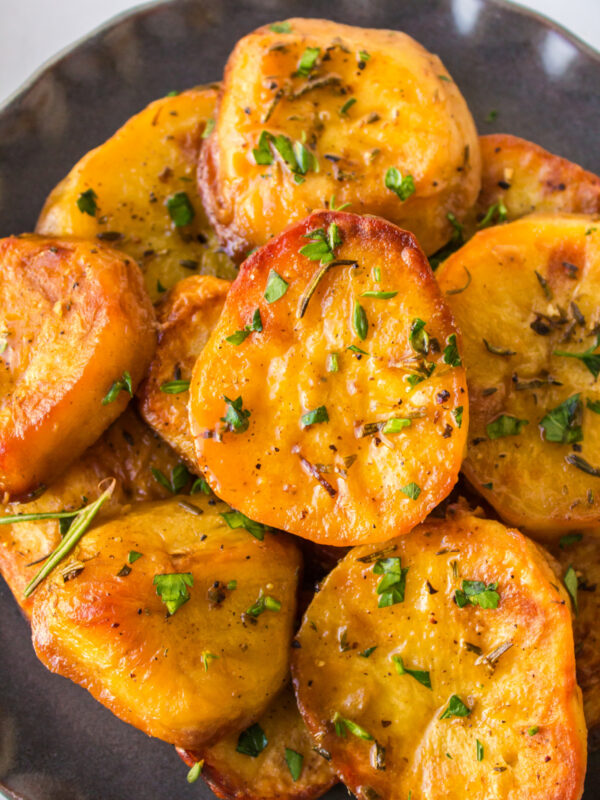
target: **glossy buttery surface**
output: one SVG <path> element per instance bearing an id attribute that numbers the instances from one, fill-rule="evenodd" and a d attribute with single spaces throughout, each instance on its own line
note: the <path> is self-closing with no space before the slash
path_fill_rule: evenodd
<path id="1" fill-rule="evenodd" d="M 48 483 L 99 437 L 124 409 L 130 394 L 123 390 L 109 403 L 101 403 L 115 382 L 128 371 L 133 389 L 139 383 L 152 357 L 156 343 L 154 313 L 137 264 L 117 251 L 77 239 L 56 239 L 30 236 L 0 240 L 0 397 L 0 490 L 6 493 L 5 499 L 15 498 Z"/>
<path id="2" fill-rule="evenodd" d="M 593 375 L 580 359 L 555 355 L 555 351 L 578 353 L 595 349 L 596 327 L 600 322 L 597 299 L 600 288 L 600 227 L 588 216 L 534 216 L 483 231 L 445 262 L 436 275 L 463 334 L 471 410 L 468 453 L 462 468 L 465 475 L 506 520 L 555 539 L 562 530 L 595 523 L 600 515 L 600 479 L 567 461 L 577 455 L 593 468 L 600 466 L 600 416 L 586 405 L 600 400 L 600 391 Z M 582 440 L 572 445 L 548 440 L 539 425 L 546 414 L 577 393 L 581 396 Z M 490 439 L 487 427 L 503 414 L 527 421 L 517 434 Z M 490 346 L 510 354 L 502 355 L 488 351 L 484 338 Z M 462 292 L 447 294 L 466 285 L 470 273 L 470 283 Z M 547 283 L 545 290 L 535 272 Z"/>
<path id="3" fill-rule="evenodd" d="M 317 743 L 331 753 L 332 763 L 349 789 L 363 800 L 383 797 L 392 800 L 463 800 L 466 796 L 494 800 L 576 800 L 581 796 L 586 760 L 586 735 L 580 692 L 576 685 L 570 603 L 546 560 L 531 541 L 495 522 L 459 514 L 446 520 L 430 520 L 408 535 L 388 542 L 378 553 L 371 545 L 353 549 L 329 575 L 305 614 L 292 661 L 294 683 L 303 716 Z M 377 587 L 383 576 L 374 572 L 378 559 L 399 558 L 407 571 L 404 601 L 379 609 Z M 498 607 L 484 608 L 468 603 L 461 609 L 453 599 L 463 580 L 497 583 Z M 400 656 L 406 669 L 428 672 L 431 689 L 408 673 L 398 674 L 393 658 Z M 345 730 L 345 737 L 335 733 L 335 714 L 360 726 L 362 737 Z M 455 694 L 466 707 L 467 715 L 441 718 Z M 477 740 L 484 750 L 478 760 Z"/>
<path id="4" fill-rule="evenodd" d="M 289 537 L 267 534 L 262 542 L 243 529 L 231 530 L 220 513 L 228 510 L 225 505 L 196 494 L 183 505 L 176 499 L 135 507 L 129 513 L 90 530 L 66 560 L 35 593 L 32 620 L 33 642 L 38 656 L 49 669 L 80 683 L 122 719 L 157 737 L 182 747 L 195 748 L 211 743 L 232 729 L 241 729 L 259 716 L 286 681 L 289 664 L 289 646 L 296 609 L 296 589 L 301 556 Z M 191 573 L 193 578 L 189 599 L 170 616 L 153 583 L 155 574 Z M 263 592 L 282 603 L 279 611 L 266 610 L 255 619 L 246 613 Z M 60 569 L 73 562 L 85 567 L 66 583 Z M 143 554 L 128 568 L 130 551 Z M 235 588 L 225 589 L 231 580 L 237 582 Z M 208 653 L 217 658 L 202 658 Z"/>
<path id="5" fill-rule="evenodd" d="M 478 196 L 480 177 L 479 147 L 474 123 L 462 95 L 441 61 L 406 34 L 396 31 L 355 28 L 326 20 L 290 19 L 289 32 L 278 33 L 266 26 L 239 40 L 227 64 L 215 129 L 202 153 L 200 172 L 201 188 L 210 217 L 229 251 L 240 260 L 254 246 L 261 245 L 289 224 L 326 205 L 333 194 L 339 203 L 350 203 L 352 212 L 379 214 L 416 234 L 426 253 L 434 252 L 450 238 L 452 228 L 446 214 L 451 211 L 461 219 Z M 263 131 L 306 145 L 315 162 L 298 183 L 284 159 L 276 158 L 272 165 L 257 164 L 253 154 Z M 404 201 L 385 185 L 386 172 L 391 166 L 414 179 L 416 191 Z M 313 69 L 298 69 L 307 48 L 319 51 Z"/>
<path id="6" fill-rule="evenodd" d="M 196 163 L 207 121 L 213 114 L 216 95 L 216 88 L 197 88 L 155 101 L 130 119 L 107 141 L 84 156 L 48 197 L 37 224 L 37 232 L 53 235 L 70 234 L 87 238 L 108 241 L 135 259 L 142 269 L 148 291 L 153 299 L 194 270 L 233 278 L 233 267 L 224 253 L 219 252 L 215 234 L 207 222 L 195 182 Z M 167 205 L 169 198 L 185 192 L 194 216 L 188 224 L 178 226 L 171 217 Z M 92 190 L 96 196 L 96 209 L 93 215 L 81 211 L 77 204 L 80 194 Z"/>
<path id="7" fill-rule="evenodd" d="M 199 465 L 216 494 L 254 519 L 322 543 L 341 545 L 366 541 L 381 541 L 410 529 L 449 493 L 456 480 L 465 443 L 468 418 L 464 367 L 446 363 L 444 353 L 452 340 L 459 346 L 458 333 L 423 254 L 412 235 L 383 220 L 344 213 L 318 212 L 290 229 L 247 259 L 229 292 L 222 315 L 196 365 L 190 391 L 190 417 Z M 311 281 L 322 267 L 299 252 L 314 229 L 327 229 L 336 224 L 343 244 L 335 248 L 335 258 L 351 262 L 330 267 L 317 286 L 302 317 L 298 309 Z M 249 411 L 246 430 L 225 430 L 226 397 L 234 401 L 241 396 L 244 411 Z M 424 321 L 429 338 L 427 355 L 415 351 L 409 339 L 414 319 Z M 272 269 L 289 285 L 284 295 L 269 304 L 264 296 Z M 258 307 L 263 329 L 252 333 L 238 346 L 227 341 L 227 337 L 250 324 Z M 376 426 L 398 417 L 409 423 L 395 433 L 383 434 Z M 354 317 L 357 302 L 363 308 L 367 324 L 364 340 L 357 334 Z M 324 406 L 329 419 L 309 425 L 302 421 L 302 416 Z M 364 291 L 396 291 L 392 298 L 363 297 Z M 332 352 L 337 360 L 338 371 L 328 371 Z M 421 381 L 411 386 L 411 377 Z"/>

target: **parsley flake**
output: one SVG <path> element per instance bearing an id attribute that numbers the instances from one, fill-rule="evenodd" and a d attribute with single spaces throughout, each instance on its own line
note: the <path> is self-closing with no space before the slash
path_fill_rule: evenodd
<path id="1" fill-rule="evenodd" d="M 451 334 L 448 338 L 448 343 L 443 352 L 443 362 L 453 367 L 457 367 L 463 365 L 458 351 L 456 334 Z"/>
<path id="2" fill-rule="evenodd" d="M 127 559 L 129 564 L 132 564 L 140 558 L 141 558 L 143 554 L 139 552 L 131 550 L 128 554 L 128 555 Z"/>
<path id="3" fill-rule="evenodd" d="M 77 206 L 81 213 L 87 214 L 90 216 L 95 217 L 97 209 L 97 193 L 91 188 L 80 194 L 76 202 Z"/>
<path id="4" fill-rule="evenodd" d="M 298 781 L 302 772 L 304 756 L 296 751 L 286 747 L 285 750 L 285 760 L 291 775 L 294 782 Z"/>
<path id="5" fill-rule="evenodd" d="M 327 410 L 325 406 L 319 406 L 319 407 L 303 414 L 300 421 L 303 428 L 314 424 L 328 422 L 329 418 Z"/>
<path id="6" fill-rule="evenodd" d="M 268 276 L 267 283 L 264 294 L 264 297 L 267 303 L 271 304 L 282 298 L 287 292 L 289 284 L 273 269 L 271 269 Z"/>
<path id="7" fill-rule="evenodd" d="M 463 703 L 463 701 L 456 695 L 452 695 L 450 699 L 447 707 L 438 719 L 444 719 L 454 717 L 465 717 L 471 714 L 471 709 Z"/>
<path id="8" fill-rule="evenodd" d="M 395 654 L 392 658 L 395 665 L 396 671 L 398 675 L 402 675 L 406 674 L 412 677 L 427 688 L 432 689 L 429 671 L 417 670 L 412 670 L 405 667 L 402 658 Z"/>
<path id="9" fill-rule="evenodd" d="M 316 65 L 321 51 L 319 47 L 307 47 L 302 54 L 297 69 L 297 74 L 304 77 L 308 77 Z"/>
<path id="10" fill-rule="evenodd" d="M 462 608 L 469 604 L 478 606 L 484 609 L 497 609 L 500 599 L 500 595 L 496 590 L 498 586 L 498 582 L 492 582 L 487 585 L 480 581 L 462 580 L 462 589 L 455 592 L 455 599 L 459 608 Z"/>
<path id="11" fill-rule="evenodd" d="M 154 576 L 153 583 L 156 587 L 156 592 L 166 606 L 169 614 L 173 616 L 180 607 L 190 599 L 188 588 L 193 586 L 193 577 L 191 573 L 171 573 L 167 574 L 158 574 Z"/>
<path id="12" fill-rule="evenodd" d="M 482 743 L 477 739 L 476 740 L 476 758 L 478 762 L 481 762 L 484 758 L 484 747 Z"/>
<path id="13" fill-rule="evenodd" d="M 390 557 L 383 559 L 377 560 L 373 567 L 373 573 L 377 575 L 383 575 L 377 586 L 376 591 L 379 596 L 378 605 L 379 608 L 387 607 L 404 601 L 406 585 L 406 575 L 409 569 L 408 567 L 402 568 L 400 557 Z"/>
<path id="14" fill-rule="evenodd" d="M 239 735 L 236 751 L 242 754 L 255 758 L 267 747 L 268 741 L 264 732 L 257 722 L 248 728 Z"/>
<path id="15" fill-rule="evenodd" d="M 259 307 L 254 312 L 252 322 L 241 329 L 226 337 L 226 341 L 236 346 L 240 344 L 253 332 L 263 332 L 263 326 Z"/>
<path id="16" fill-rule="evenodd" d="M 596 343 L 582 353 L 574 353 L 567 351 L 557 350 L 553 351 L 553 355 L 578 359 L 582 361 L 582 362 L 593 376 L 596 380 L 600 372 L 600 353 L 593 353 L 600 345 L 600 334 L 596 338 Z"/>
<path id="17" fill-rule="evenodd" d="M 331 721 L 334 723 L 336 735 L 343 738 L 346 736 L 346 731 L 357 737 L 366 741 L 373 741 L 373 736 L 365 730 L 362 726 L 351 720 L 343 717 L 337 711 Z"/>
<path id="18" fill-rule="evenodd" d="M 578 579 L 575 570 L 570 564 L 563 578 L 563 582 L 571 598 L 576 614 L 578 613 L 578 600 L 577 596 L 578 588 Z"/>
<path id="19" fill-rule="evenodd" d="M 179 463 L 173 468 L 170 481 L 161 470 L 151 466 L 151 473 L 156 481 L 173 494 L 177 494 L 181 491 L 191 478 L 191 474 L 183 463 Z"/>
<path id="20" fill-rule="evenodd" d="M 340 115 L 345 116 L 343 115 L 347 115 L 348 110 L 356 103 L 356 98 L 352 97 L 351 97 L 343 104 L 339 111 Z"/>
<path id="21" fill-rule="evenodd" d="M 246 614 L 252 617 L 258 617 L 266 611 L 279 612 L 281 608 L 281 602 L 268 595 L 265 595 L 261 592 L 258 599 L 251 607 L 247 609 Z"/>
<path id="22" fill-rule="evenodd" d="M 275 33 L 291 33 L 292 29 L 291 24 L 287 21 L 272 23 L 269 27 L 270 30 Z"/>
<path id="23" fill-rule="evenodd" d="M 122 377 L 122 378 L 114 382 L 107 393 L 102 400 L 102 405 L 110 404 L 116 400 L 121 391 L 125 391 L 129 393 L 130 396 L 133 396 L 132 379 L 129 371 L 124 371 Z"/>
<path id="24" fill-rule="evenodd" d="M 361 294 L 362 297 L 368 297 L 378 299 L 382 299 L 386 300 L 394 297 L 399 293 L 396 291 L 366 291 Z"/>
<path id="25" fill-rule="evenodd" d="M 583 437 L 582 423 L 583 405 L 580 399 L 580 394 L 574 394 L 558 406 L 547 413 L 540 422 L 540 427 L 544 434 L 546 441 L 560 443 L 573 443 L 581 441 Z"/>
<path id="26" fill-rule="evenodd" d="M 316 229 L 305 234 L 303 238 L 309 239 L 310 243 L 301 248 L 299 252 L 311 260 L 316 261 L 320 261 L 321 265 L 328 264 L 334 260 L 334 252 L 335 248 L 342 244 L 342 240 L 337 223 L 330 223 L 326 231 L 322 228 Z"/>
<path id="27" fill-rule="evenodd" d="M 565 549 L 570 546 L 574 544 L 579 543 L 583 538 L 583 534 L 579 533 L 573 533 L 571 534 L 567 534 L 561 537 L 560 536 L 559 545 L 561 549 Z"/>
<path id="28" fill-rule="evenodd" d="M 400 491 L 404 493 L 408 497 L 413 500 L 417 500 L 421 492 L 421 488 L 414 482 L 410 482 L 405 486 L 400 488 Z"/>
<path id="29" fill-rule="evenodd" d="M 423 320 L 419 318 L 415 318 L 412 322 L 409 337 L 409 341 L 413 350 L 423 355 L 428 355 L 430 339 L 425 327 L 427 323 Z"/>
<path id="30" fill-rule="evenodd" d="M 203 651 L 201 654 L 201 662 L 204 668 L 205 672 L 207 672 L 209 668 L 209 665 L 211 661 L 219 659 L 219 656 L 216 655 L 207 651 Z"/>
<path id="31" fill-rule="evenodd" d="M 189 380 L 174 380 L 172 381 L 164 382 L 160 387 L 160 391 L 164 393 L 171 394 L 177 394 L 185 392 L 189 390 L 190 382 Z"/>
<path id="32" fill-rule="evenodd" d="M 178 192 L 168 198 L 166 204 L 169 214 L 176 227 L 183 227 L 191 223 L 195 216 L 195 211 L 186 192 Z"/>
<path id="33" fill-rule="evenodd" d="M 462 425 L 463 413 L 463 406 L 459 406 L 452 411 L 452 416 L 453 414 L 458 429 L 460 429 Z"/>
<path id="34" fill-rule="evenodd" d="M 227 406 L 226 415 L 220 419 L 225 423 L 224 428 L 227 432 L 242 433 L 248 429 L 249 425 L 248 418 L 252 413 L 248 410 L 243 408 L 243 401 L 240 395 L 234 401 L 225 396 L 222 396 Z"/>
<path id="35" fill-rule="evenodd" d="M 359 338 L 364 341 L 368 334 L 368 322 L 365 309 L 356 301 L 355 301 L 352 321 L 354 330 Z"/>
<path id="36" fill-rule="evenodd" d="M 187 782 L 190 784 L 195 783 L 199 777 L 202 771 L 204 764 L 204 760 L 200 760 L 195 763 L 187 773 Z"/>
<path id="37" fill-rule="evenodd" d="M 407 200 L 411 195 L 415 193 L 416 189 L 413 176 L 409 174 L 403 177 L 399 169 L 395 167 L 389 167 L 386 173 L 384 182 L 386 188 L 392 191 L 398 196 L 401 201 Z"/>
<path id="38" fill-rule="evenodd" d="M 492 440 L 508 436 L 515 436 L 520 434 L 523 427 L 529 424 L 528 420 L 518 418 L 512 415 L 501 414 L 497 419 L 491 422 L 486 425 L 486 432 L 489 439 Z"/>
<path id="39" fill-rule="evenodd" d="M 479 229 L 484 228 L 497 224 L 499 224 L 506 221 L 508 212 L 503 200 L 499 200 L 498 202 L 490 206 L 483 218 L 478 224 Z"/>
<path id="40" fill-rule="evenodd" d="M 228 511 L 220 514 L 231 529 L 235 529 L 240 528 L 244 529 L 253 536 L 261 541 L 264 540 L 265 533 L 269 528 L 261 523 L 253 521 L 241 512 L 236 510 Z"/>

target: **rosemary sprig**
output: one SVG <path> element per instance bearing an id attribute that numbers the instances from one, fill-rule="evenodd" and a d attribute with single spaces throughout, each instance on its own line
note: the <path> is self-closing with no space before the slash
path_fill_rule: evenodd
<path id="1" fill-rule="evenodd" d="M 28 598 L 42 581 L 74 547 L 89 527 L 101 507 L 112 494 L 117 483 L 113 477 L 106 489 L 97 500 L 76 512 L 76 518 L 61 542 L 53 552 L 49 555 L 46 563 L 26 586 L 24 592 L 24 597 Z M 50 517 L 41 515 L 16 515 L 20 521 L 24 521 L 24 517 L 48 518 Z M 72 512 L 66 512 L 72 516 Z"/>

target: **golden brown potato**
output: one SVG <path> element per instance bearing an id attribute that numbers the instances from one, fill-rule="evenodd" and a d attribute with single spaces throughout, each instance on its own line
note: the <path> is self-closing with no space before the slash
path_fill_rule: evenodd
<path id="1" fill-rule="evenodd" d="M 235 274 L 231 262 L 220 249 L 215 235 L 207 221 L 196 186 L 196 162 L 207 123 L 212 118 L 217 89 L 205 87 L 191 90 L 155 101 L 131 119 L 105 143 L 86 154 L 48 197 L 37 225 L 37 232 L 53 235 L 69 234 L 108 241 L 134 258 L 141 266 L 149 293 L 153 299 L 194 270 L 231 278 Z"/>
<path id="2" fill-rule="evenodd" d="M 570 602 L 541 551 L 521 534 L 492 521 L 458 513 L 445 520 L 429 520 L 408 535 L 390 541 L 378 551 L 369 545 L 353 549 L 327 578 L 306 613 L 292 657 L 294 683 L 301 712 L 318 745 L 330 753 L 333 766 L 349 789 L 362 799 L 464 800 L 470 798 L 526 798 L 530 800 L 578 800 L 582 793 L 586 759 L 586 736 L 580 692 L 576 683 Z"/>
<path id="3" fill-rule="evenodd" d="M 501 202 L 506 210 L 506 220 L 511 221 L 533 212 L 543 212 L 600 214 L 600 178 L 566 159 L 548 152 L 532 142 L 508 134 L 494 134 L 480 137 L 482 164 L 482 181 L 481 190 L 476 206 L 478 217 L 482 220 L 492 206 Z"/>
<path id="4" fill-rule="evenodd" d="M 384 220 L 345 213 L 318 212 L 293 227 L 247 259 L 228 294 L 222 315 L 195 366 L 190 391 L 190 418 L 200 467 L 217 495 L 256 520 L 321 543 L 340 545 L 383 540 L 408 531 L 449 493 L 457 478 L 468 426 L 465 373 L 459 355 L 457 329 L 415 237 Z"/>
<path id="5" fill-rule="evenodd" d="M 258 721 L 247 731 L 233 733 L 200 753 L 180 750 L 179 754 L 191 769 L 198 761 L 203 761 L 202 776 L 214 793 L 223 800 L 311 800 L 324 794 L 338 780 L 327 759 L 315 752 L 312 741 L 300 715 L 292 688 L 288 686 L 274 699 Z"/>
<path id="6" fill-rule="evenodd" d="M 115 490 L 99 512 L 97 519 L 104 519 L 126 508 L 133 502 L 163 499 L 172 493 L 158 479 L 162 475 L 181 490 L 190 487 L 190 481 L 176 454 L 150 430 L 129 407 L 95 444 L 91 447 L 34 500 L 27 503 L 10 503 L 0 508 L 0 516 L 74 510 L 97 499 L 101 492 L 98 484 L 107 478 L 116 477 Z M 24 588 L 40 569 L 42 560 L 55 549 L 61 539 L 59 522 L 55 520 L 36 520 L 8 525 L 0 525 L 0 572 L 27 615 L 31 614 L 32 598 L 24 599 Z"/>
<path id="7" fill-rule="evenodd" d="M 437 275 L 463 335 L 471 411 L 468 453 L 462 468 L 466 477 L 508 522 L 552 540 L 562 531 L 595 524 L 600 518 L 600 390 L 596 378 L 600 369 L 600 354 L 595 354 L 600 316 L 597 299 L 600 288 L 600 228 L 588 216 L 533 216 L 481 232 L 443 264 Z"/>
<path id="8" fill-rule="evenodd" d="M 198 494 L 193 498 L 137 505 L 130 512 L 90 530 L 71 554 L 37 590 L 34 596 L 32 623 L 33 642 L 38 656 L 48 668 L 77 682 L 122 719 L 153 735 L 180 747 L 198 749 L 256 720 L 286 681 L 289 665 L 289 647 L 294 623 L 300 555 L 290 537 L 262 532 L 263 541 L 221 516 L 230 509 Z"/>
<path id="9" fill-rule="evenodd" d="M 559 544 L 552 549 L 553 554 L 561 564 L 563 575 L 573 568 L 578 584 L 577 603 L 578 609 L 574 621 L 574 635 L 578 685 L 582 690 L 586 722 L 590 733 L 590 744 L 596 748 L 600 747 L 600 630 L 598 623 L 600 608 L 600 531 L 597 530 L 591 534 L 574 533 L 563 536 Z"/>
<path id="10" fill-rule="evenodd" d="M 136 264 L 118 252 L 92 243 L 73 239 L 53 239 L 29 236 L 0 239 L 0 359 L 2 363 L 0 418 L 0 490 L 13 499 L 46 484 L 90 446 L 123 411 L 152 358 L 156 343 L 154 312 Z"/>
<path id="11" fill-rule="evenodd" d="M 228 252 L 240 260 L 252 249 L 317 208 L 332 207 L 332 194 L 337 204 L 350 203 L 353 212 L 378 214 L 413 232 L 427 254 L 434 252 L 449 239 L 453 229 L 447 216 L 450 211 L 460 220 L 476 200 L 480 182 L 480 153 L 475 127 L 466 102 L 439 59 L 402 32 L 358 28 L 318 19 L 292 19 L 280 25 L 262 27 L 239 41 L 228 61 L 214 129 L 201 153 L 200 186 L 208 213 Z"/>
<path id="12" fill-rule="evenodd" d="M 188 389 L 194 365 L 220 315 L 230 283 L 211 276 L 192 276 L 178 282 L 156 309 L 159 326 L 159 339 L 156 352 L 147 375 L 138 391 L 140 410 L 146 422 L 169 443 L 193 469 L 196 461 L 188 414 Z"/>

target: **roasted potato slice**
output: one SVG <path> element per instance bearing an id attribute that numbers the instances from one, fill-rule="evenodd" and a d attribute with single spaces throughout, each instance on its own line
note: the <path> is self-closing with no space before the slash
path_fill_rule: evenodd
<path id="1" fill-rule="evenodd" d="M 576 683 L 570 602 L 541 551 L 518 532 L 496 522 L 458 513 L 445 520 L 429 520 L 408 535 L 391 540 L 380 551 L 364 546 L 352 550 L 329 575 L 306 613 L 292 657 L 292 674 L 301 712 L 319 747 L 330 753 L 333 766 L 349 789 L 362 799 L 462 800 L 466 798 L 526 798 L 530 800 L 577 800 L 581 797 L 586 763 L 586 736 L 580 692 Z"/>
<path id="2" fill-rule="evenodd" d="M 207 221 L 196 186 L 196 164 L 206 126 L 212 118 L 216 96 L 215 87 L 201 87 L 155 101 L 130 119 L 106 142 L 85 155 L 48 197 L 37 224 L 37 232 L 52 235 L 68 234 L 110 242 L 134 258 L 143 270 L 148 291 L 153 299 L 194 270 L 231 278 L 235 273 L 232 263 L 219 246 L 216 236 Z"/>
<path id="3" fill-rule="evenodd" d="M 552 540 L 562 531 L 595 524 L 600 518 L 600 390 L 596 378 L 600 370 L 600 355 L 595 355 L 600 314 L 597 299 L 600 288 L 600 226 L 587 216 L 536 215 L 480 232 L 445 262 L 436 275 L 463 333 L 471 412 L 468 453 L 462 468 L 466 477 L 508 522 Z"/>
<path id="4" fill-rule="evenodd" d="M 156 308 L 159 325 L 159 337 L 157 349 L 146 378 L 138 390 L 140 411 L 147 423 L 169 443 L 193 469 L 196 461 L 188 414 L 189 383 L 195 363 L 220 315 L 230 283 L 211 276 L 191 276 L 179 282 Z"/>
<path id="5" fill-rule="evenodd" d="M 214 129 L 201 153 L 200 186 L 209 216 L 229 252 L 240 261 L 252 247 L 262 245 L 286 227 L 316 209 L 326 207 L 334 194 L 338 204 L 350 203 L 353 212 L 378 214 L 414 232 L 426 253 L 433 253 L 449 239 L 453 229 L 447 215 L 450 211 L 460 220 L 476 200 L 480 183 L 480 153 L 475 127 L 466 102 L 439 59 L 402 32 L 358 28 L 318 19 L 292 19 L 280 25 L 262 27 L 239 41 L 228 61 Z"/>
<path id="6" fill-rule="evenodd" d="M 202 776 L 214 793 L 224 800 L 309 800 L 320 797 L 338 780 L 326 758 L 316 752 L 298 708 L 292 687 L 288 686 L 274 699 L 258 721 L 249 730 L 233 733 L 199 753 L 180 750 L 180 755 L 190 768 L 199 761 L 203 761 Z"/>
<path id="7" fill-rule="evenodd" d="M 105 478 L 116 477 L 115 490 L 99 512 L 97 519 L 107 518 L 126 508 L 133 502 L 163 499 L 172 493 L 164 486 L 170 481 L 173 489 L 190 487 L 190 481 L 176 454 L 144 424 L 130 406 L 95 444 L 90 448 L 35 499 L 27 503 L 12 502 L 0 508 L 0 516 L 74 510 L 97 499 L 101 492 L 99 485 Z M 0 526 L 0 571 L 27 616 L 31 613 L 32 598 L 25 599 L 23 593 L 25 587 L 38 571 L 44 558 L 55 549 L 61 539 L 60 525 L 57 520 L 37 520 Z"/>
<path id="8" fill-rule="evenodd" d="M 324 544 L 344 545 L 383 540 L 409 530 L 452 490 L 460 467 L 468 426 L 465 373 L 460 360 L 457 329 L 415 237 L 382 219 L 337 212 L 318 212 L 288 230 L 246 260 L 228 294 L 222 315 L 195 366 L 190 391 L 190 417 L 199 465 L 216 494 L 253 519 Z"/>
<path id="9" fill-rule="evenodd" d="M 577 613 L 574 619 L 574 635 L 578 685 L 582 690 L 586 722 L 590 733 L 590 744 L 597 750 L 600 746 L 600 630 L 598 623 L 600 608 L 600 530 L 596 530 L 591 533 L 573 533 L 561 537 L 559 545 L 552 548 L 552 553 L 561 564 L 563 576 L 570 573 L 574 586 L 578 584 L 577 601 Z M 577 584 L 573 580 L 577 577 Z"/>
<path id="10" fill-rule="evenodd" d="M 511 221 L 533 212 L 543 212 L 599 214 L 600 210 L 600 178 L 566 159 L 548 152 L 538 145 L 518 137 L 505 134 L 493 134 L 480 137 L 482 164 L 482 185 L 476 208 L 479 219 L 483 219 L 491 207 L 501 202 L 504 206 L 507 221 Z"/>
<path id="11" fill-rule="evenodd" d="M 81 240 L 28 236 L 0 239 L 0 358 L 2 362 L 0 417 L 0 488 L 6 499 L 19 497 L 50 481 L 90 446 L 123 410 L 146 370 L 156 346 L 155 317 L 137 265 L 119 252 Z"/>
<path id="12" fill-rule="evenodd" d="M 291 538 L 266 532 L 262 541 L 221 515 L 230 511 L 225 505 L 198 495 L 193 498 L 138 505 L 128 513 L 89 530 L 73 553 L 34 594 L 32 621 L 33 642 L 38 656 L 48 668 L 77 682 L 122 719 L 159 738 L 184 748 L 198 749 L 256 720 L 285 683 L 289 666 L 289 649 L 295 614 L 300 555 Z"/>

